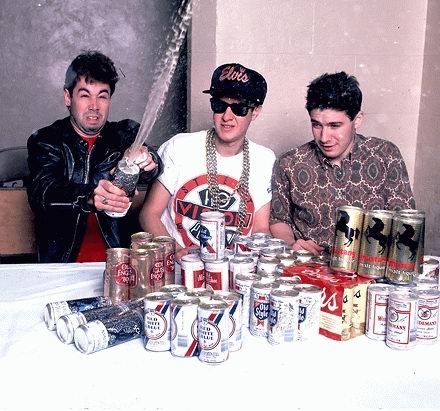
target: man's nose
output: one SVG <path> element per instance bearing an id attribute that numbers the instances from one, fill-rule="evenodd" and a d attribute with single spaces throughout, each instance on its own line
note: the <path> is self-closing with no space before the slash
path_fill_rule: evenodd
<path id="1" fill-rule="evenodd" d="M 89 109 L 90 109 L 94 110 L 98 108 L 98 102 L 97 98 L 95 98 L 91 97 L 89 101 Z"/>
<path id="2" fill-rule="evenodd" d="M 325 143 L 326 142 L 330 140 L 331 133 L 331 129 L 327 127 L 323 127 L 321 131 L 321 135 L 320 138 L 321 142 Z"/>
<path id="3" fill-rule="evenodd" d="M 234 115 L 231 109 L 231 107 L 227 107 L 225 111 L 222 116 L 224 121 L 230 120 L 234 118 Z"/>

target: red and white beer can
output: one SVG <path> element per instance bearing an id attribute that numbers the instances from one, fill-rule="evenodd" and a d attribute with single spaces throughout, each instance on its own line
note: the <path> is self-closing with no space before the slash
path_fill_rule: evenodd
<path id="1" fill-rule="evenodd" d="M 426 344 L 432 344 L 436 342 L 438 338 L 439 316 L 439 308 L 440 292 L 437 290 L 432 289 L 428 290 L 417 291 L 418 299 L 417 324 L 417 343 Z"/>
<path id="2" fill-rule="evenodd" d="M 396 288 L 388 284 L 369 284 L 367 292 L 367 300 L 366 323 L 365 333 L 367 337 L 374 340 L 385 341 L 386 336 L 387 316 L 389 293 Z"/>
<path id="3" fill-rule="evenodd" d="M 218 290 L 229 291 L 229 262 L 225 257 L 225 259 L 214 261 L 205 261 L 205 272 L 206 288 L 213 290 Z"/>
<path id="4" fill-rule="evenodd" d="M 220 260 L 225 257 L 225 217 L 223 213 L 218 211 L 208 211 L 200 214 L 200 256 L 203 261 L 209 261 Z"/>
<path id="5" fill-rule="evenodd" d="M 181 257 L 181 269 L 182 283 L 188 288 L 196 288 L 205 287 L 205 276 L 204 263 L 197 254 L 188 254 Z"/>

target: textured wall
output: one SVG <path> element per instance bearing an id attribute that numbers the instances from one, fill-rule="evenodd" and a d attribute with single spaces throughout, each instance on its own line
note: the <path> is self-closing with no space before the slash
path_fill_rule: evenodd
<path id="1" fill-rule="evenodd" d="M 24 1 L 0 0 L 0 66 L 2 74 L 0 81 L 0 148 L 26 144 L 27 138 L 33 131 L 67 115 L 63 102 L 63 85 L 65 72 L 72 59 L 83 49 L 98 49 L 113 59 L 120 72 L 120 79 L 113 97 L 110 120 L 130 118 L 140 121 L 144 111 L 152 81 L 151 75 L 156 61 L 160 56 L 164 37 L 170 25 L 170 17 L 178 0 L 127 0 L 123 2 L 108 0 L 28 0 Z M 186 126 L 186 68 L 184 63 L 178 71 L 177 79 L 173 82 L 162 117 L 152 132 L 152 141 L 159 143 Z"/>

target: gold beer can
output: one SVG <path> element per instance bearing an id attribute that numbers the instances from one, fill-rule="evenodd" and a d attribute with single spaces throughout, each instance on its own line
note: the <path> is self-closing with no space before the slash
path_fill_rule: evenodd
<path id="1" fill-rule="evenodd" d="M 154 253 L 150 249 L 139 248 L 131 251 L 130 256 L 130 263 L 133 271 L 132 280 L 130 283 L 130 287 L 129 296 L 131 300 L 145 297 L 145 296 L 153 291 L 153 286 L 150 274 L 154 266 Z"/>
<path id="2" fill-rule="evenodd" d="M 358 260 L 364 213 L 362 208 L 351 206 L 342 206 L 336 208 L 336 219 L 334 240 L 331 254 L 330 267 L 344 270 L 353 273 L 357 270 Z"/>
<path id="3" fill-rule="evenodd" d="M 131 235 L 131 244 L 130 249 L 135 250 L 152 241 L 153 235 L 153 234 L 146 232 L 138 232 Z"/>
<path id="4" fill-rule="evenodd" d="M 391 234 L 394 212 L 386 210 L 369 210 L 365 212 L 361 240 L 359 255 L 359 261 L 357 271 L 359 275 L 369 278 L 381 278 L 385 277 L 388 253 L 391 240 Z"/>
<path id="5" fill-rule="evenodd" d="M 149 250 L 154 253 L 154 263 L 150 271 L 150 284 L 152 287 L 152 292 L 159 291 L 161 287 L 165 285 L 165 247 L 162 243 L 156 242 L 151 242 L 143 245 L 140 249 L 144 249 Z"/>
<path id="6" fill-rule="evenodd" d="M 130 250 L 127 248 L 110 248 L 106 250 L 106 265 L 104 279 L 104 295 L 110 298 L 113 304 L 116 304 L 129 299 L 129 286 L 131 279 L 132 272 L 130 262 Z"/>
<path id="7" fill-rule="evenodd" d="M 164 262 L 165 278 L 165 285 L 171 284 L 175 284 L 175 260 L 176 242 L 174 238 L 169 236 L 158 236 L 154 237 L 152 241 L 163 244 L 165 248 Z"/>
<path id="8" fill-rule="evenodd" d="M 419 244 L 423 229 L 424 221 L 420 216 L 407 216 L 398 214 L 393 218 L 392 238 L 387 265 L 385 277 L 393 284 L 408 284 L 412 282 L 416 274 L 417 255 L 419 248 Z"/>

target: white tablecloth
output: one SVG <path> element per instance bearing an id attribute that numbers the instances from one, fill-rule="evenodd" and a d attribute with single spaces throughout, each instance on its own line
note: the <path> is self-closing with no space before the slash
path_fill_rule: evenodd
<path id="1" fill-rule="evenodd" d="M 289 348 L 272 346 L 263 339 L 252 337 L 246 331 L 243 349 L 230 354 L 228 361 L 216 366 L 207 365 L 196 358 L 177 358 L 168 353 L 155 353 L 144 350 L 141 338 L 88 355 L 82 354 L 72 345 L 64 345 L 58 339 L 55 333 L 47 330 L 42 319 L 43 308 L 47 302 L 65 300 L 102 294 L 102 274 L 104 265 L 100 263 L 81 264 L 0 265 L 0 409 L 42 409 L 46 410 L 81 409 L 93 410 L 104 409 L 191 410 L 250 409 L 254 410 L 333 409 L 440 409 L 440 343 L 429 346 L 419 346 L 407 351 L 392 350 L 383 343 L 370 340 L 363 336 L 344 342 L 338 342 L 319 336 L 315 342 L 299 342 Z"/>

